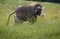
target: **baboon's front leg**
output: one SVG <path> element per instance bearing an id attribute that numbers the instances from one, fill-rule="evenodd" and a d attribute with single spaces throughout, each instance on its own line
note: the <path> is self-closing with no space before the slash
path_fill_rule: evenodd
<path id="1" fill-rule="evenodd" d="M 37 19 L 37 17 L 30 17 L 29 20 L 29 22 L 33 23 L 32 24 L 36 23 Z"/>

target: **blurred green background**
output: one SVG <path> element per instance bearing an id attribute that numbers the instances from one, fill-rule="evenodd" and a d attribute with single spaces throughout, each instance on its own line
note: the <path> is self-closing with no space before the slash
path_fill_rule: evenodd
<path id="1" fill-rule="evenodd" d="M 16 7 L 20 5 L 27 5 L 27 4 L 33 3 L 34 1 L 25 1 L 25 0 L 0 0 L 0 39 L 60 39 L 60 4 L 57 3 L 52 3 L 52 2 L 40 2 L 40 0 L 38 0 L 41 5 L 46 8 L 42 12 L 44 16 L 43 17 L 41 16 L 39 17 L 39 16 L 37 17 L 37 22 L 35 24 L 31 25 L 31 23 L 29 23 L 28 21 L 24 22 L 23 24 L 18 24 L 18 25 L 12 25 L 15 22 L 13 20 L 14 20 L 14 15 L 13 16 L 11 16 L 10 21 L 8 26 L 6 26 L 6 23 L 7 23 L 7 19 L 9 15 Z M 35 2 L 37 2 L 35 1 Z"/>

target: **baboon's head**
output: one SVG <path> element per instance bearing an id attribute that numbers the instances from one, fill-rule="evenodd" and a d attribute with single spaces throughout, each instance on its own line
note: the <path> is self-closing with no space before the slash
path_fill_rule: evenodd
<path id="1" fill-rule="evenodd" d="M 36 15 L 40 15 L 39 16 L 41 15 L 42 7 L 38 2 L 36 5 L 35 3 L 35 11 Z"/>

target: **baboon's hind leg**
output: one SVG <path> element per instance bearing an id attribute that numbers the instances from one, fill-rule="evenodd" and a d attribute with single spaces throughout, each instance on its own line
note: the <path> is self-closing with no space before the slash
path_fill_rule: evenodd
<path id="1" fill-rule="evenodd" d="M 20 19 L 15 16 L 14 17 L 14 24 L 22 24 L 23 22 L 24 21 Z"/>

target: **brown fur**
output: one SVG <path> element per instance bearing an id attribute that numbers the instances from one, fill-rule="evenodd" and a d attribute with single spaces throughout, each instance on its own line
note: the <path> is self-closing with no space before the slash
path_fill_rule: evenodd
<path id="1" fill-rule="evenodd" d="M 19 7 L 16 9 L 14 10 L 16 11 L 14 11 L 10 14 L 8 18 L 7 25 L 8 25 L 10 17 L 12 14 L 16 13 L 15 20 L 14 18 L 15 22 L 16 23 L 20 23 L 18 22 L 22 23 L 23 21 L 30 20 L 28 21 L 34 23 L 36 21 L 37 17 L 38 14 L 40 16 L 42 8 L 42 6 L 38 3 L 34 4 L 36 5 L 28 5 Z"/>

